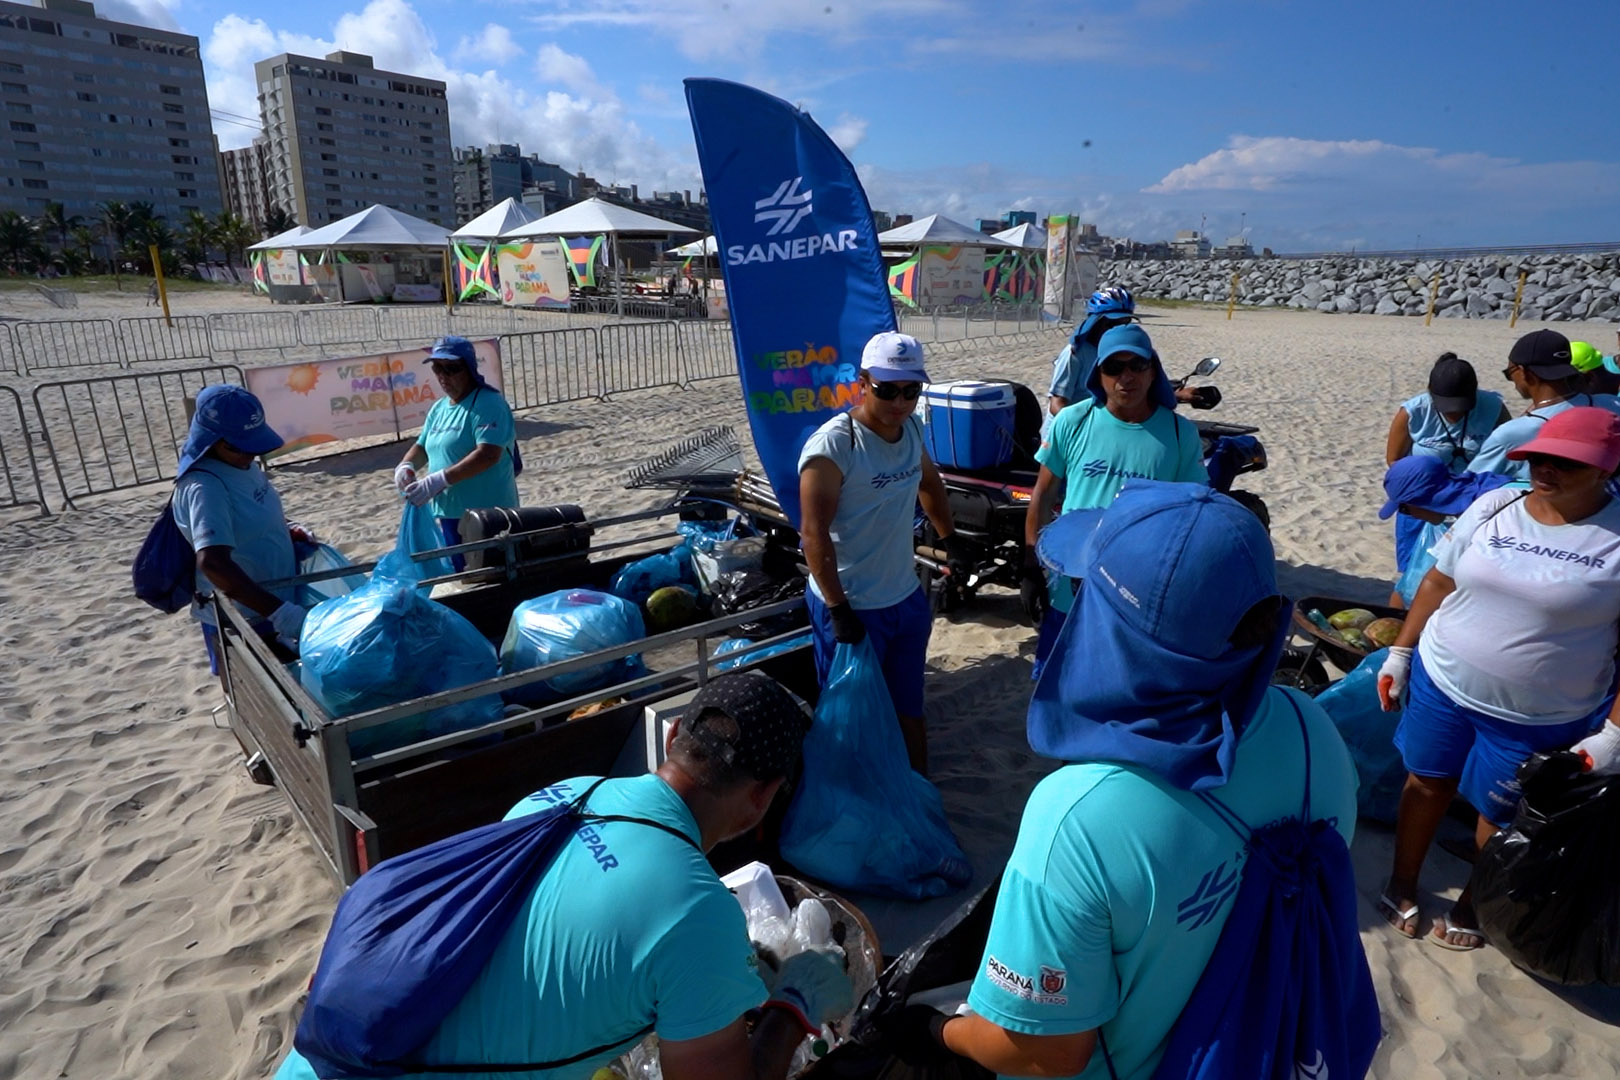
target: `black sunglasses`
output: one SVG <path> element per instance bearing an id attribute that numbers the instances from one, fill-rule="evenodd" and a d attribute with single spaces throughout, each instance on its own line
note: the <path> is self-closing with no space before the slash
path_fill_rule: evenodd
<path id="1" fill-rule="evenodd" d="M 1536 453 L 1528 453 L 1525 458 L 1527 464 L 1533 468 L 1545 465 L 1562 472 L 1571 472 L 1590 467 L 1586 463 L 1546 454 Z"/>
<path id="2" fill-rule="evenodd" d="M 1517 365 L 1510 364 L 1502 369 L 1502 377 L 1508 381 L 1512 381 L 1512 373 Z"/>
<path id="3" fill-rule="evenodd" d="M 1141 373 L 1147 372 L 1152 366 L 1150 359 L 1136 356 L 1126 359 L 1115 356 L 1104 360 L 1100 363 L 1099 368 L 1102 374 L 1112 377 L 1116 377 L 1123 373 L 1127 368 L 1132 372 Z"/>
<path id="4" fill-rule="evenodd" d="M 922 390 L 922 384 L 918 382 L 886 382 L 873 381 L 871 385 L 874 395 L 883 401 L 892 401 L 903 396 L 906 401 L 914 401 L 918 399 Z"/>
<path id="5" fill-rule="evenodd" d="M 460 362 L 444 363 L 434 362 L 430 365 L 435 374 L 450 375 L 466 370 L 466 365 Z"/>

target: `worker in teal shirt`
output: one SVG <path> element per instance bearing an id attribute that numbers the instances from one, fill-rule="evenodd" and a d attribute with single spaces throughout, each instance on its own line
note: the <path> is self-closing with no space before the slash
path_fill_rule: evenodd
<path id="1" fill-rule="evenodd" d="M 520 468 L 512 412 L 504 398 L 479 375 L 474 344 L 461 336 L 448 336 L 435 341 L 427 359 L 445 396 L 433 402 L 418 438 L 394 472 L 395 487 L 415 505 L 431 504 L 447 546 L 460 544 L 459 520 L 467 509 L 518 506 L 516 475 Z M 457 572 L 465 568 L 464 558 L 458 554 L 451 559 Z"/>
<path id="2" fill-rule="evenodd" d="M 1026 547 L 1021 592 L 1026 613 L 1039 630 L 1035 660 L 1037 677 L 1073 601 L 1072 583 L 1058 574 L 1049 579 L 1033 555 L 1038 532 L 1049 522 L 1060 489 L 1063 513 L 1108 506 L 1128 479 L 1139 478 L 1179 482 L 1209 482 L 1197 426 L 1175 413 L 1176 394 L 1146 331 L 1129 322 L 1106 331 L 1097 344 L 1099 359 L 1086 378 L 1086 398 L 1059 411 L 1036 457 L 1040 469 L 1026 515 Z"/>
<path id="3" fill-rule="evenodd" d="M 925 1006 L 911 1006 L 889 1023 L 895 1049 L 912 1061 L 959 1053 L 1004 1076 L 1073 1076 L 1096 1080 L 1149 1080 L 1231 917 L 1246 858 L 1246 842 L 1201 795 L 1214 796 L 1250 830 L 1300 813 L 1308 790 L 1311 821 L 1328 820 L 1349 844 L 1355 823 L 1357 777 L 1348 752 L 1331 719 L 1308 696 L 1269 684 L 1288 629 L 1290 607 L 1277 592 L 1274 554 L 1264 528 L 1248 509 L 1204 486 L 1132 480 L 1108 509 L 1061 518 L 1042 541 L 1042 555 L 1085 583 L 1029 709 L 1028 732 L 1032 750 L 1065 763 L 1032 792 L 998 893 L 985 950 L 966 1001 L 972 1014 L 949 1018 Z"/>
<path id="4" fill-rule="evenodd" d="M 574 801 L 589 791 L 589 812 L 640 819 L 593 823 L 579 829 L 551 863 L 477 979 L 414 1057 L 426 1062 L 463 1066 L 506 1062 L 487 1073 L 458 1069 L 462 1076 L 583 1080 L 655 1031 L 664 1080 L 746 1077 L 782 1080 L 797 1046 L 824 1023 L 845 1016 L 855 1003 L 844 957 L 836 948 L 814 948 L 788 958 L 777 973 L 765 970 L 751 946 L 743 910 L 712 869 L 705 854 L 717 843 L 755 828 L 798 761 L 810 716 L 781 686 L 759 672 L 715 676 L 700 690 L 670 733 L 667 759 L 657 772 L 625 779 L 571 778 L 526 797 L 506 815 L 508 820 Z M 276 1080 L 313 1080 L 316 1072 L 295 1049 L 277 1071 Z M 510 1063 L 568 1062 L 555 1068 L 512 1071 Z"/>

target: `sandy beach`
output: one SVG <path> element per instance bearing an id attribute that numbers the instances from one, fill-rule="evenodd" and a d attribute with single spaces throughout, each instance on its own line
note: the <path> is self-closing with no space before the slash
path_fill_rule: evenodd
<path id="1" fill-rule="evenodd" d="M 210 1080 L 267 1076 L 281 1060 L 338 891 L 276 789 L 254 786 L 241 768 L 236 740 L 210 717 L 223 700 L 186 616 L 161 616 L 133 597 L 127 564 L 168 491 L 157 484 L 54 514 L 0 511 L 0 1016 L 0 1077 Z M 1267 500 L 1285 591 L 1380 601 L 1395 571 L 1390 530 L 1378 517 L 1385 431 L 1396 406 L 1423 388 L 1429 365 L 1446 348 L 1474 361 L 1483 388 L 1512 391 L 1497 374 L 1514 338 L 1540 324 L 1337 315 L 1293 312 L 1147 306 L 1145 324 L 1174 376 L 1207 355 L 1221 355 L 1222 406 L 1209 417 L 1259 425 L 1271 468 L 1242 482 Z M 1551 988 L 1515 969 L 1494 949 L 1458 954 L 1395 935 L 1373 909 L 1390 861 L 1390 832 L 1364 823 L 1354 844 L 1363 932 L 1387 1031 L 1372 1073 L 1390 1079 L 1620 1075 L 1620 991 Z M 959 836 L 983 876 L 1006 858 L 1028 790 L 1056 764 L 1033 756 L 1023 734 L 1034 632 L 1023 623 L 1015 593 L 992 589 L 960 615 L 937 622 L 930 661 L 928 710 L 934 775 Z M 518 487 L 527 505 L 575 501 L 597 516 L 654 504 L 659 494 L 621 489 L 623 471 L 687 433 L 719 422 L 747 431 L 735 378 L 524 412 L 518 425 L 526 467 Z M 401 449 L 392 444 L 272 470 L 288 512 L 357 559 L 377 556 L 391 541 L 398 510 L 389 475 Z M 1043 387 L 1060 339 L 1043 344 L 958 348 L 929 363 L 935 378 L 1008 377 Z M 0 313 L 13 318 L 152 314 L 140 293 L 86 296 L 77 312 L 51 310 L 32 294 L 4 293 Z M 1467 865 L 1436 847 L 1426 871 L 1423 932 L 1467 879 Z M 270 308 L 224 291 L 176 295 L 176 313 Z M 928 916 L 877 901 L 865 907 L 881 928 L 926 925 Z M 1614 325 L 1561 323 L 1552 328 L 1611 349 Z"/>

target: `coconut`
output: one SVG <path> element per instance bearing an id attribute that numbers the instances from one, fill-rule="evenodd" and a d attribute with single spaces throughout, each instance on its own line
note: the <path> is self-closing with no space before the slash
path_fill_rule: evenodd
<path id="1" fill-rule="evenodd" d="M 1337 631 L 1345 643 L 1355 649 L 1364 650 L 1369 647 L 1368 641 L 1358 629 L 1347 627 Z"/>
<path id="2" fill-rule="evenodd" d="M 1403 626 L 1403 619 L 1387 617 L 1378 619 L 1362 628 L 1362 635 L 1378 647 L 1386 647 L 1394 644 Z"/>
<path id="3" fill-rule="evenodd" d="M 1362 608 L 1351 608 L 1342 610 L 1330 616 L 1329 621 L 1333 627 L 1340 630 L 1349 629 L 1359 629 L 1373 622 L 1377 617 L 1373 612 Z"/>
<path id="4" fill-rule="evenodd" d="M 655 634 L 676 630 L 691 624 L 697 617 L 697 591 L 689 587 L 677 585 L 660 588 L 651 594 L 646 603 L 647 626 L 649 633 Z"/>

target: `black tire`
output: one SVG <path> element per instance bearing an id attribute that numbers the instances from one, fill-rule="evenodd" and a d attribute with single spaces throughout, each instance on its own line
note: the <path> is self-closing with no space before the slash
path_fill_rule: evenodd
<path id="1" fill-rule="evenodd" d="M 1314 697 L 1331 685 L 1331 679 L 1324 665 L 1309 650 L 1291 646 L 1285 646 L 1270 681 L 1275 685 L 1295 687 Z"/>
<path id="2" fill-rule="evenodd" d="M 1258 496 L 1246 491 L 1233 490 L 1226 493 L 1233 499 L 1248 508 L 1261 522 L 1269 534 L 1271 521 L 1268 508 L 1263 500 Z"/>

